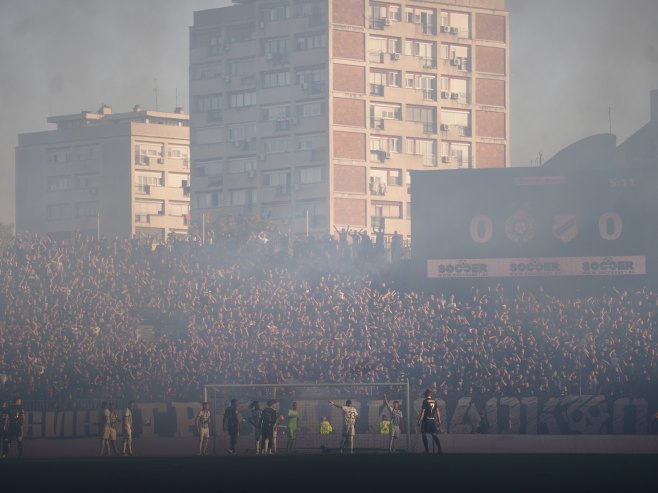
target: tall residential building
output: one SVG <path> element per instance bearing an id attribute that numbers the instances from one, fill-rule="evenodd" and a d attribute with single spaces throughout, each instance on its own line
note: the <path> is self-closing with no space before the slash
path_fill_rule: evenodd
<path id="1" fill-rule="evenodd" d="M 345 226 L 410 234 L 410 169 L 484 168 L 509 166 L 509 23 L 503 0 L 412 0 L 396 1 L 350 0 L 235 0 L 231 6 L 196 12 L 190 35 L 190 85 L 193 165 L 192 172 L 192 210 L 195 221 L 202 214 L 253 214 L 285 223 L 296 233 L 332 232 Z"/>
<path id="2" fill-rule="evenodd" d="M 110 107 L 103 105 L 99 111 L 51 117 L 47 121 L 58 126 L 53 130 L 19 135 L 19 144 L 16 150 L 16 230 L 47 234 L 56 239 L 67 240 L 76 232 L 109 238 L 151 237 L 162 239 L 171 233 L 187 233 L 189 220 L 189 116 L 178 110 L 174 113 L 144 110 L 136 106 L 132 112 L 113 115 Z"/>

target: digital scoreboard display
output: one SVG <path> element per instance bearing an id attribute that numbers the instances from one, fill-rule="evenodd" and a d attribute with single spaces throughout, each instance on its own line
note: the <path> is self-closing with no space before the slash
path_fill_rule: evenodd
<path id="1" fill-rule="evenodd" d="M 643 276 L 653 269 L 658 237 L 658 187 L 655 170 L 631 169 L 570 170 L 543 168 L 510 168 L 490 170 L 412 171 L 412 256 L 423 263 L 429 278 L 572 276 Z"/>

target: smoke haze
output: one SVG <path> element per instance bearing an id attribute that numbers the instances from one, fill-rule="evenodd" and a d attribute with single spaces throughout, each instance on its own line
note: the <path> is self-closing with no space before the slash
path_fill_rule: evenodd
<path id="1" fill-rule="evenodd" d="M 3 115 L 0 121 L 0 222 L 14 223 L 14 151 L 18 133 L 47 130 L 47 116 L 97 109 L 101 103 L 108 103 L 116 112 L 129 111 L 135 103 L 149 109 L 155 107 L 155 82 L 157 78 L 159 109 L 174 110 L 178 88 L 178 104 L 188 109 L 188 28 L 192 23 L 192 11 L 229 5 L 230 0 L 112 0 L 4 0 L 0 5 L 0 81 Z M 592 134 L 609 131 L 608 106 L 612 107 L 613 131 L 622 141 L 649 120 L 649 90 L 658 88 L 658 32 L 654 26 L 658 15 L 658 2 L 652 0 L 506 0 L 511 17 L 511 126 L 512 165 L 526 166 L 542 152 L 545 160 L 574 141 Z"/>

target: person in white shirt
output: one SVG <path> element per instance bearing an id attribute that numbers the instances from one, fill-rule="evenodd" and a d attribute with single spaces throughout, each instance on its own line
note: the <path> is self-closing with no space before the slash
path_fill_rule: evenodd
<path id="1" fill-rule="evenodd" d="M 344 406 L 342 406 L 331 401 L 328 402 L 343 411 L 344 418 L 343 437 L 340 449 L 342 454 L 342 452 L 349 443 L 350 453 L 354 454 L 354 445 L 355 427 L 359 417 L 358 411 L 352 405 L 351 400 L 347 400 Z"/>
<path id="2" fill-rule="evenodd" d="M 133 424 L 132 409 L 134 405 L 134 401 L 129 401 L 127 406 L 124 411 L 123 416 L 122 424 L 123 430 L 123 455 L 126 456 L 126 455 L 133 456 L 132 443 L 133 428 Z"/>

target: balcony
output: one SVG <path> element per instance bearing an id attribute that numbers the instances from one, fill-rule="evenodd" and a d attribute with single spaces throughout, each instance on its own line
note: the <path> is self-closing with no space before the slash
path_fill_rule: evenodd
<path id="1" fill-rule="evenodd" d="M 387 186 L 386 183 L 379 181 L 371 181 L 369 184 L 369 190 L 371 195 L 378 196 L 382 196 L 386 195 L 387 190 Z"/>
<path id="2" fill-rule="evenodd" d="M 208 183 L 208 187 L 219 187 L 223 186 L 223 175 L 208 175 L 207 177 Z"/>
<path id="3" fill-rule="evenodd" d="M 370 51 L 368 54 L 368 58 L 369 62 L 374 63 L 380 63 L 382 64 L 386 62 L 385 52 L 377 51 Z"/>
<path id="4" fill-rule="evenodd" d="M 317 94 L 324 93 L 326 85 L 321 81 L 304 81 L 300 83 L 301 89 L 307 94 Z"/>
<path id="5" fill-rule="evenodd" d="M 385 86 L 381 84 L 375 84 L 371 83 L 370 86 L 370 95 L 373 96 L 379 96 L 383 97 L 384 95 L 385 90 Z"/>
<path id="6" fill-rule="evenodd" d="M 373 229 L 380 230 L 384 230 L 385 226 L 386 218 L 381 216 L 371 216 L 371 226 Z"/>
<path id="7" fill-rule="evenodd" d="M 289 117 L 285 119 L 280 119 L 275 121 L 274 130 L 278 132 L 283 131 L 288 131 L 291 129 L 292 125 L 292 121 Z"/>
<path id="8" fill-rule="evenodd" d="M 454 139 L 469 137 L 471 136 L 471 127 L 467 126 L 447 124 L 440 124 L 440 130 L 443 138 Z"/>
<path id="9" fill-rule="evenodd" d="M 423 100 L 426 101 L 436 101 L 437 95 L 437 91 L 432 89 L 426 89 L 422 91 L 423 95 Z"/>

